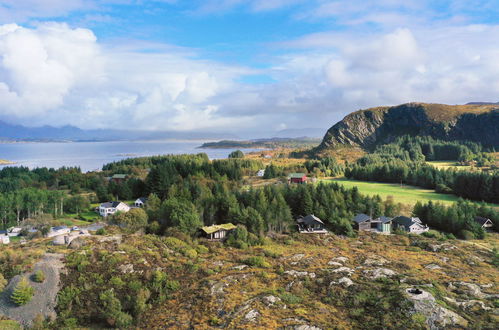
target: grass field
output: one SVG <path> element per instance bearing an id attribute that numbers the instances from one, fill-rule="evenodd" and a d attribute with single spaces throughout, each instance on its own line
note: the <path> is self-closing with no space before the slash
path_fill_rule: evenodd
<path id="1" fill-rule="evenodd" d="M 437 168 L 442 169 L 454 168 L 460 170 L 469 170 L 473 168 L 470 166 L 465 166 L 457 165 L 457 162 L 455 161 L 428 161 L 427 163 Z"/>
<path id="2" fill-rule="evenodd" d="M 427 201 L 437 201 L 448 205 L 458 200 L 458 196 L 437 193 L 432 190 L 411 186 L 395 184 L 368 182 L 359 181 L 346 179 L 347 178 L 340 178 L 336 179 L 326 179 L 321 181 L 326 181 L 339 183 L 347 188 L 351 188 L 357 186 L 361 193 L 369 195 L 378 195 L 385 200 L 389 196 L 393 197 L 395 202 L 398 203 L 413 205 L 418 201 L 426 202 Z"/>

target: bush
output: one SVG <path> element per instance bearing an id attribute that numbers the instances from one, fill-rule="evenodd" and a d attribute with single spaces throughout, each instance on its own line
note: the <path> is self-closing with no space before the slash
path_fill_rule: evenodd
<path id="1" fill-rule="evenodd" d="M 250 257 L 242 261 L 244 263 L 250 266 L 258 267 L 267 268 L 271 267 L 270 263 L 267 262 L 264 257 L 258 256 L 252 256 L 254 257 Z"/>
<path id="2" fill-rule="evenodd" d="M 96 231 L 96 235 L 105 235 L 107 233 L 105 229 L 106 228 L 101 228 Z"/>
<path id="3" fill-rule="evenodd" d="M 461 239 L 468 240 L 472 240 L 476 238 L 473 232 L 466 230 L 462 230 L 459 232 L 459 236 Z"/>
<path id="4" fill-rule="evenodd" d="M 292 305 L 293 304 L 297 304 L 302 302 L 302 298 L 291 293 L 287 292 L 286 292 L 282 294 L 281 293 L 280 297 L 284 303 Z"/>
<path id="5" fill-rule="evenodd" d="M 7 281 L 1 273 L 0 274 L 0 292 L 2 292 L 7 284 Z"/>
<path id="6" fill-rule="evenodd" d="M 14 291 L 11 296 L 11 299 L 16 305 L 21 306 L 27 304 L 32 298 L 34 294 L 34 288 L 29 284 L 27 278 L 23 277 L 14 290 Z"/>
<path id="7" fill-rule="evenodd" d="M 40 283 L 44 282 L 45 278 L 45 275 L 43 271 L 41 270 L 39 270 L 35 272 L 33 276 L 33 281 L 39 283 Z"/>

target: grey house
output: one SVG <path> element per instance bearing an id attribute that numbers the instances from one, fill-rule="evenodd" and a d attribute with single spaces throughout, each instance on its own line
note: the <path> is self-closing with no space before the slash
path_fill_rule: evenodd
<path id="1" fill-rule="evenodd" d="M 365 214 L 357 214 L 353 220 L 355 228 L 359 231 L 365 231 L 381 233 L 389 234 L 391 231 L 392 219 L 388 217 L 382 216 L 378 218 L 374 219 L 372 217 Z"/>
<path id="2" fill-rule="evenodd" d="M 297 218 L 297 223 L 298 229 L 300 233 L 327 233 L 327 231 L 323 222 L 323 221 L 314 215 L 307 215 L 306 217 L 302 217 L 298 219 Z"/>
<path id="3" fill-rule="evenodd" d="M 420 234 L 429 230 L 428 226 L 422 223 L 420 219 L 416 217 L 411 217 L 411 218 L 404 216 L 399 216 L 392 219 L 393 228 L 396 229 L 400 229 L 413 234 Z"/>

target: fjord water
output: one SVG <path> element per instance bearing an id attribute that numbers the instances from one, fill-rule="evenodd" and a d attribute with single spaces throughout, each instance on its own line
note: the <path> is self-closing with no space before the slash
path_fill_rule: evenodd
<path id="1" fill-rule="evenodd" d="M 123 159 L 128 158 L 147 156 L 171 154 L 185 154 L 206 153 L 210 159 L 215 159 L 226 158 L 234 149 L 198 149 L 197 147 L 207 141 L 181 141 L 169 140 L 167 141 L 123 141 L 101 142 L 55 142 L 43 143 L 39 142 L 33 143 L 0 143 L 0 159 L 4 159 L 16 163 L 13 165 L 4 165 L 0 167 L 9 166 L 26 166 L 30 168 L 42 167 L 57 168 L 64 166 L 79 166 L 83 172 L 100 170 L 104 164 Z M 246 153 L 253 150 L 245 150 Z"/>

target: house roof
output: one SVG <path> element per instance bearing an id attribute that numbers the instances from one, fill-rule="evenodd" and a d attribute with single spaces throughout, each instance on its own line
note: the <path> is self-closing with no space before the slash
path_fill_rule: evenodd
<path id="1" fill-rule="evenodd" d="M 411 218 L 404 216 L 399 216 L 392 219 L 393 222 L 399 225 L 402 225 L 408 228 L 413 225 L 416 224 L 420 226 L 424 227 L 424 226 L 419 218 Z"/>
<path id="2" fill-rule="evenodd" d="M 380 216 L 378 219 L 380 222 L 384 224 L 384 223 L 388 223 L 388 222 L 392 221 L 392 218 L 384 216 Z"/>
<path id="3" fill-rule="evenodd" d="M 323 221 L 314 215 L 312 214 L 313 215 L 308 215 L 302 218 L 297 219 L 297 222 L 301 223 L 310 224 L 316 222 L 320 222 L 318 223 L 324 224 Z"/>
<path id="4" fill-rule="evenodd" d="M 115 174 L 110 178 L 115 179 L 126 179 L 127 175 L 125 174 Z"/>
<path id="5" fill-rule="evenodd" d="M 357 223 L 362 223 L 372 219 L 371 217 L 365 214 L 358 214 L 354 217 L 353 221 Z"/>
<path id="6" fill-rule="evenodd" d="M 482 226 L 486 224 L 487 223 L 492 223 L 492 221 L 490 219 L 478 216 L 476 218 L 475 216 L 475 221 L 481 225 Z"/>
<path id="7" fill-rule="evenodd" d="M 146 203 L 148 199 L 146 198 L 148 197 L 141 197 L 137 199 L 136 202 L 139 201 L 143 203 Z"/>
<path id="8" fill-rule="evenodd" d="M 120 204 L 123 202 L 115 201 L 111 201 L 113 202 L 109 202 L 103 203 L 99 206 L 106 208 L 115 208 Z"/>
<path id="9" fill-rule="evenodd" d="M 306 175 L 305 173 L 292 173 L 288 176 L 290 179 L 295 178 L 300 178 L 300 179 L 307 176 Z"/>
<path id="10" fill-rule="evenodd" d="M 7 231 L 5 230 L 0 230 L 0 235 L 3 234 L 7 234 Z"/>
<path id="11" fill-rule="evenodd" d="M 237 228 L 236 226 L 231 223 L 228 223 L 224 224 L 208 226 L 205 226 L 201 228 L 206 234 L 211 234 L 221 230 L 231 230 Z"/>

